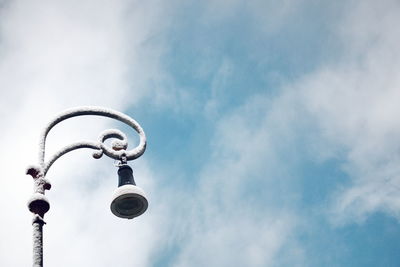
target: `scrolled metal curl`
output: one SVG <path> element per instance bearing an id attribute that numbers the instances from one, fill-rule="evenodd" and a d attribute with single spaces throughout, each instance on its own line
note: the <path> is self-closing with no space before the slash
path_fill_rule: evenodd
<path id="1" fill-rule="evenodd" d="M 88 148 L 96 150 L 92 155 L 97 159 L 101 158 L 104 154 L 113 159 L 118 160 L 124 158 L 124 160 L 133 160 L 139 157 L 144 153 L 146 146 L 146 137 L 144 132 L 140 125 L 132 118 L 120 112 L 110 109 L 92 106 L 85 106 L 66 110 L 53 119 L 44 130 L 41 137 L 39 147 L 39 166 L 28 169 L 27 173 L 32 175 L 33 177 L 44 176 L 55 161 L 63 155 L 71 151 L 82 148 Z M 45 163 L 45 145 L 47 136 L 51 129 L 57 124 L 66 119 L 84 115 L 93 115 L 106 117 L 118 120 L 128 125 L 138 133 L 139 137 L 139 144 L 134 148 L 127 151 L 128 143 L 127 136 L 119 130 L 115 129 L 109 129 L 102 132 L 99 136 L 97 142 L 91 141 L 83 141 L 71 144 L 63 148 L 57 152 Z M 113 137 L 114 139 L 111 144 L 111 148 L 106 145 L 105 141 Z"/>
<path id="2" fill-rule="evenodd" d="M 98 138 L 99 142 L 100 149 L 94 152 L 93 153 L 93 157 L 97 159 L 101 158 L 104 154 L 105 154 L 110 157 L 115 159 L 116 158 L 120 159 L 122 157 L 126 155 L 126 149 L 128 145 L 127 138 L 127 137 L 124 133 L 119 130 L 115 129 L 110 129 L 102 132 Z M 112 138 L 116 138 L 116 140 L 113 140 L 111 144 L 111 148 L 107 147 L 105 143 L 106 140 Z"/>

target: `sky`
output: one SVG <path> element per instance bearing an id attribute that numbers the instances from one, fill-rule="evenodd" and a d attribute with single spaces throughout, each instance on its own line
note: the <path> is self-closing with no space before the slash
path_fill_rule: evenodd
<path id="1" fill-rule="evenodd" d="M 25 172 L 27 166 L 38 163 L 39 137 L 46 124 L 65 109 L 78 106 L 100 106 L 124 112 L 140 123 L 147 136 L 147 149 L 143 156 L 129 163 L 133 169 L 136 182 L 146 193 L 150 206 L 143 215 L 132 220 L 116 218 L 109 209 L 112 193 L 117 187 L 117 170 L 111 158 L 93 159 L 89 148 L 67 153 L 53 165 L 47 175 L 53 186 L 46 194 L 52 207 L 45 217 L 44 236 L 44 262 L 46 266 L 135 266 L 152 267 L 249 266 L 400 266 L 400 49 L 400 4 L 397 0 L 367 1 L 268 0 L 142 1 L 69 0 L 43 1 L 0 0 L 0 98 L 1 148 L 0 208 L 2 212 L 0 226 L 0 266 L 29 266 L 32 261 L 32 216 L 26 205 L 32 193 L 33 181 Z M 135 147 L 139 139 L 135 132 L 121 123 L 107 118 L 85 116 L 61 122 L 49 134 L 46 150 L 47 158 L 64 146 L 80 140 L 95 140 L 104 129 L 117 128 L 128 134 L 129 149 Z"/>

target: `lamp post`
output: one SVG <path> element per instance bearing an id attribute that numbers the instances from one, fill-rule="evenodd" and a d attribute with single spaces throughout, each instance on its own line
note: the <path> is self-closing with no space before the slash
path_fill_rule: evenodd
<path id="1" fill-rule="evenodd" d="M 103 154 L 115 160 L 119 160 L 118 169 L 118 188 L 115 190 L 110 207 L 112 213 L 118 217 L 131 219 L 140 215 L 145 212 L 148 206 L 148 202 L 142 189 L 136 186 L 131 169 L 127 164 L 128 160 L 133 160 L 139 157 L 144 153 L 146 146 L 146 137 L 144 132 L 140 125 L 133 119 L 123 113 L 113 110 L 100 107 L 86 106 L 66 110 L 53 119 L 42 132 L 39 145 L 39 164 L 34 166 L 29 166 L 26 173 L 32 176 L 34 180 L 34 192 L 28 203 L 29 210 L 33 213 L 33 267 L 43 267 L 43 235 L 44 215 L 49 210 L 50 206 L 49 202 L 45 195 L 45 191 L 50 189 L 51 185 L 46 176 L 49 169 L 56 160 L 65 154 L 71 151 L 82 148 L 88 148 L 96 150 L 92 154 L 95 159 L 101 158 Z M 86 115 L 91 115 L 107 117 L 118 120 L 132 127 L 138 134 L 140 139 L 138 145 L 131 150 L 126 150 L 128 146 L 127 137 L 124 133 L 116 129 L 111 129 L 103 131 L 99 136 L 97 141 L 85 141 L 74 143 L 63 148 L 57 152 L 45 162 L 45 145 L 47 136 L 52 128 L 57 124 L 69 118 Z M 106 139 L 115 138 L 110 147 L 105 144 Z"/>

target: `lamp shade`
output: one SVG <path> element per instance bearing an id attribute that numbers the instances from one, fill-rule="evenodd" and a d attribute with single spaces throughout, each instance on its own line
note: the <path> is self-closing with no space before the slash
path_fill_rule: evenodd
<path id="1" fill-rule="evenodd" d="M 118 217 L 123 218 L 131 219 L 138 216 L 142 214 L 147 210 L 148 204 L 144 191 L 140 188 L 136 186 L 134 180 L 131 168 L 127 165 L 120 166 L 118 171 L 119 181 L 119 187 L 115 191 L 112 198 L 111 206 L 110 206 L 112 213 Z"/>

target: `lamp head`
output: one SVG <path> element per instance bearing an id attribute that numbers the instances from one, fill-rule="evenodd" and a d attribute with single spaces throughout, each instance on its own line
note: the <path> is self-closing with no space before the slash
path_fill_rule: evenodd
<path id="1" fill-rule="evenodd" d="M 134 181 L 132 169 L 127 165 L 123 165 L 118 168 L 119 183 L 118 187 L 113 194 L 112 201 L 110 206 L 112 213 L 118 217 L 123 218 L 131 219 L 138 216 L 142 214 L 146 211 L 148 206 L 148 202 L 142 189 L 136 186 Z"/>

